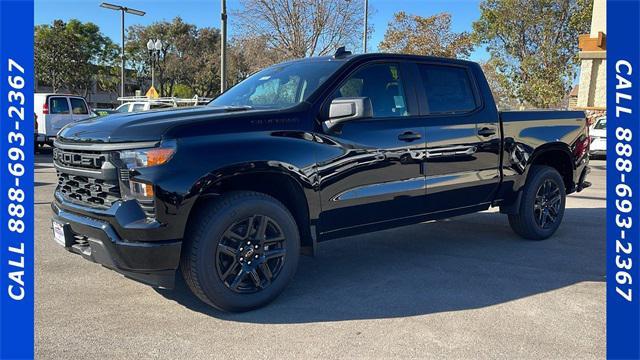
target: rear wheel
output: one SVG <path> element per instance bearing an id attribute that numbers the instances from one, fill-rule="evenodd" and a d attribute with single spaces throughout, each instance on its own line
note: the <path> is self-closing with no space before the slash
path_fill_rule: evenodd
<path id="1" fill-rule="evenodd" d="M 252 192 L 232 192 L 200 208 L 190 226 L 181 261 L 181 269 L 186 282 L 193 293 L 203 301 L 217 308 L 227 311 L 247 311 L 267 304 L 280 294 L 293 277 L 296 269 L 299 256 L 299 233 L 293 217 L 281 203 L 268 195 Z"/>
<path id="2" fill-rule="evenodd" d="M 560 225 L 564 214 L 566 198 L 565 186 L 562 178 L 556 169 L 548 166 L 533 166 L 530 171 L 528 180 L 523 191 L 522 198 L 519 211 L 517 215 L 509 215 L 509 222 L 513 230 L 522 237 L 532 240 L 541 240 L 546 239 L 553 235 Z"/>

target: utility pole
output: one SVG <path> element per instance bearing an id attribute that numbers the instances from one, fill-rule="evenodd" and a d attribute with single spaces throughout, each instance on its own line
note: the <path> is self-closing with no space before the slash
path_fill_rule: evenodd
<path id="1" fill-rule="evenodd" d="M 226 64 L 226 53 L 227 31 L 227 19 L 226 4 L 226 0 L 221 0 L 221 48 L 220 71 L 221 80 L 220 85 L 220 93 L 223 93 L 226 89 L 226 81 L 227 77 Z"/>
<path id="2" fill-rule="evenodd" d="M 125 19 L 125 11 L 121 8 L 121 97 L 125 97 L 125 27 L 124 23 Z"/>
<path id="3" fill-rule="evenodd" d="M 125 36 L 125 26 L 124 22 L 125 18 L 125 12 L 131 14 L 139 16 L 144 16 L 146 12 L 139 10 L 133 9 L 104 2 L 99 6 L 104 8 L 121 12 L 121 92 L 120 96 L 123 97 L 125 96 Z"/>
<path id="4" fill-rule="evenodd" d="M 367 53 L 367 46 L 368 26 L 368 0 L 364 0 L 364 19 L 363 40 L 363 53 Z"/>

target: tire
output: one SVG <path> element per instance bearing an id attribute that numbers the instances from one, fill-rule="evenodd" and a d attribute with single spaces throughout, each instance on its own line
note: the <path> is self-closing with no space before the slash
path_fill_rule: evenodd
<path id="1" fill-rule="evenodd" d="M 248 311 L 265 305 L 273 300 L 283 291 L 295 274 L 299 258 L 300 244 L 298 228 L 293 217 L 284 205 L 277 200 L 262 193 L 241 191 L 243 192 L 231 192 L 205 204 L 197 210 L 190 222 L 181 256 L 181 270 L 186 283 L 195 296 L 204 302 L 223 311 L 236 312 Z"/>
<path id="2" fill-rule="evenodd" d="M 561 176 L 556 169 L 548 166 L 533 166 L 530 170 L 528 179 L 525 185 L 518 214 L 508 216 L 510 226 L 516 233 L 524 238 L 531 240 L 543 240 L 548 238 L 553 235 L 560 225 L 564 214 L 566 199 L 566 192 L 563 180 Z"/>

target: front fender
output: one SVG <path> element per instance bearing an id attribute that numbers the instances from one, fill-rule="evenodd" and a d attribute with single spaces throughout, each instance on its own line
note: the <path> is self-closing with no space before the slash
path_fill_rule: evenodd
<path id="1" fill-rule="evenodd" d="M 315 190 L 317 183 L 315 152 L 315 147 L 319 145 L 311 134 L 299 131 L 271 131 L 261 132 L 215 135 L 208 135 L 182 138 L 177 141 L 177 152 L 167 164 L 155 167 L 140 169 L 134 180 L 154 184 L 158 220 L 176 229 L 182 238 L 192 208 L 200 197 L 221 181 L 235 176 L 262 173 L 284 174 L 297 182 L 302 189 L 309 208 L 309 216 L 311 220 L 316 219 L 320 211 L 319 196 Z"/>

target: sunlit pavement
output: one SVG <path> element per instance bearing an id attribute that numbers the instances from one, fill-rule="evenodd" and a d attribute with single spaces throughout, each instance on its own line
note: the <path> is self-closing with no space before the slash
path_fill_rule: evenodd
<path id="1" fill-rule="evenodd" d="M 322 243 L 317 258 L 303 257 L 295 280 L 275 302 L 263 309 L 243 314 L 225 314 L 211 309 L 194 299 L 182 285 L 177 291 L 155 290 L 67 252 L 53 241 L 50 226 L 50 203 L 56 180 L 49 153 L 36 156 L 35 222 L 36 244 L 36 354 L 38 358 L 75 359 L 116 359 L 177 358 L 192 359 L 265 357 L 270 358 L 436 357 L 459 358 L 605 358 L 605 161 L 592 161 L 591 188 L 569 197 L 563 225 L 551 240 L 540 242 L 524 241 L 511 232 L 505 216 L 490 211 L 435 223 L 423 224 Z"/>

